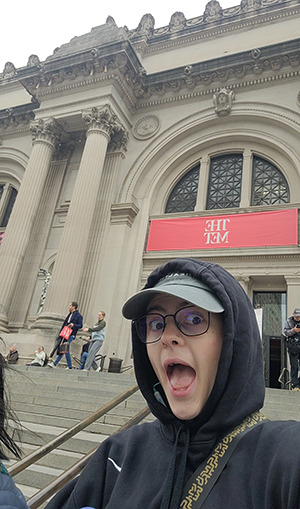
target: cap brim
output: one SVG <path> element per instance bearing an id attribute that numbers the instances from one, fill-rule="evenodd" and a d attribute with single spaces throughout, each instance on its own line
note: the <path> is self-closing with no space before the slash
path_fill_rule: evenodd
<path id="1" fill-rule="evenodd" d="M 169 282 L 160 284 L 152 288 L 142 290 L 127 300 L 122 309 L 123 316 L 128 319 L 136 319 L 146 314 L 149 303 L 157 294 L 168 294 L 182 299 L 208 311 L 216 313 L 220 313 L 224 311 L 224 309 L 214 293 L 210 292 L 208 288 L 199 281 L 193 280 L 197 282 L 197 286 L 193 286 L 192 284 L 183 284 L 181 280 L 178 284 Z"/>

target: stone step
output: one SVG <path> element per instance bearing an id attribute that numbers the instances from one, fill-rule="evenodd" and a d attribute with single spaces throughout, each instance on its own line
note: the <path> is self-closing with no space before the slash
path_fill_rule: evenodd
<path id="1" fill-rule="evenodd" d="M 72 427 L 78 423 L 78 418 L 73 419 L 65 417 L 58 417 L 56 416 L 50 417 L 47 415 L 29 413 L 22 412 L 18 412 L 18 418 L 23 422 L 27 419 L 30 419 L 31 424 L 32 423 L 44 425 L 45 424 L 52 426 L 56 426 L 68 429 L 68 428 Z M 125 424 L 131 417 L 126 416 L 110 415 L 107 414 L 87 427 L 86 430 L 95 433 L 106 434 L 108 435 L 114 432 L 118 428 Z M 81 419 L 85 417 L 80 416 Z"/>
<path id="2" fill-rule="evenodd" d="M 279 389 L 273 389 L 267 388 L 264 407 L 262 411 L 270 420 L 300 420 L 300 391 L 283 390 Z"/>
<path id="3" fill-rule="evenodd" d="M 95 404 L 93 403 L 84 405 L 84 409 L 79 407 L 79 409 L 53 406 L 47 405 L 48 406 L 37 405 L 32 403 L 14 402 L 14 409 L 20 419 L 22 418 L 21 413 L 34 416 L 37 415 L 42 415 L 48 418 L 65 418 L 74 419 L 78 421 L 88 416 L 95 411 Z M 129 405 L 125 406 L 124 402 L 108 412 L 105 416 L 102 417 L 97 421 L 102 422 L 108 422 L 108 419 L 113 419 L 116 417 L 125 417 L 129 419 L 133 417 L 137 413 L 137 409 L 141 407 L 141 401 L 135 401 L 135 405 Z M 108 401 L 103 402 L 108 404 Z"/>
<path id="4" fill-rule="evenodd" d="M 82 372 L 60 368 L 55 369 L 47 368 L 28 368 L 24 367 L 16 367 L 15 372 L 9 372 L 7 376 L 11 398 L 12 407 L 18 416 L 24 428 L 22 436 L 22 448 L 25 455 L 29 454 L 39 446 L 47 443 L 64 431 L 86 417 L 118 395 L 136 383 L 134 375 L 126 373 L 119 374 L 100 372 Z M 58 474 L 71 466 L 85 454 L 91 451 L 123 424 L 146 406 L 146 402 L 140 392 L 137 392 L 87 428 L 27 469 L 13 478 L 28 498 L 54 479 Z M 265 405 L 262 411 L 269 419 L 300 419 L 300 393 L 285 390 L 267 389 Z M 154 420 L 151 414 L 146 420 Z"/>
<path id="5" fill-rule="evenodd" d="M 87 372 L 81 372 L 77 370 L 71 370 L 44 368 L 28 368 L 19 366 L 13 371 L 8 373 L 7 380 L 11 397 L 12 407 L 24 427 L 21 446 L 25 456 L 29 454 L 38 447 L 47 443 L 64 431 L 89 415 L 135 384 L 135 377 L 131 374 L 123 374 Z M 15 476 L 14 480 L 28 498 L 49 483 L 61 472 L 73 465 L 81 457 L 92 450 L 147 405 L 141 393 L 137 392 L 95 422 L 24 471 Z M 154 419 L 152 415 L 148 420 Z"/>

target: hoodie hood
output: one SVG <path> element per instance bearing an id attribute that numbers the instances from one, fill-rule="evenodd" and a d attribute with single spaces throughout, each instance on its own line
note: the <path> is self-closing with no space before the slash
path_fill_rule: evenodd
<path id="1" fill-rule="evenodd" d="M 190 421 L 181 421 L 173 414 L 168 405 L 165 396 L 147 355 L 146 345 L 139 340 L 133 326 L 132 330 L 133 352 L 135 371 L 138 384 L 153 414 L 165 425 L 177 428 L 188 427 L 191 435 L 196 434 L 201 441 L 212 442 L 242 421 L 246 416 L 261 409 L 263 405 L 265 389 L 263 371 L 262 345 L 256 318 L 251 302 L 238 282 L 224 269 L 220 266 L 215 264 L 188 258 L 178 258 L 158 267 L 150 274 L 144 289 L 152 288 L 163 278 L 169 274 L 180 273 L 189 275 L 203 283 L 216 295 L 224 310 L 223 335 L 223 341 L 218 370 L 213 388 L 205 405 L 200 414 Z M 159 402 L 154 395 L 154 386 L 158 389 L 166 405 Z"/>

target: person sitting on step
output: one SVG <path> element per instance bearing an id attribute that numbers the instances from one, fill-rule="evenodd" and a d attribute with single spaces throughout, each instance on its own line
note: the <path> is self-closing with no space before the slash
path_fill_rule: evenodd
<path id="1" fill-rule="evenodd" d="M 43 346 L 39 346 L 37 351 L 35 351 L 35 359 L 31 362 L 26 364 L 26 366 L 41 367 L 43 367 L 47 358 L 47 356 L 44 350 L 44 348 Z"/>

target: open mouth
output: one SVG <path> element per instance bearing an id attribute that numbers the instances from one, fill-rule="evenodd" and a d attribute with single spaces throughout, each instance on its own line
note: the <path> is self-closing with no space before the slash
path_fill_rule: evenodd
<path id="1" fill-rule="evenodd" d="M 183 391 L 189 388 L 196 376 L 196 372 L 191 366 L 183 364 L 177 363 L 171 363 L 167 365 L 166 372 L 171 388 L 176 391 Z"/>

